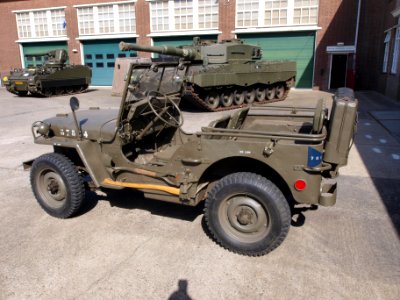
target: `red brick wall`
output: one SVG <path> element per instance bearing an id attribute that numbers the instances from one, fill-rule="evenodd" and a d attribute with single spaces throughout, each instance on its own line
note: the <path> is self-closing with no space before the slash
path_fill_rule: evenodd
<path id="1" fill-rule="evenodd" d="M 235 30 L 235 18 L 236 4 L 236 0 L 231 0 L 229 1 L 219 1 L 219 29 L 222 33 L 218 36 L 219 41 L 223 41 L 222 40 L 235 38 L 235 34 L 231 32 Z"/>
<path id="2" fill-rule="evenodd" d="M 314 80 L 314 85 L 319 88 L 324 90 L 328 89 L 330 66 L 330 61 L 328 53 L 326 51 L 327 46 L 335 46 L 337 43 L 342 42 L 346 45 L 354 45 L 358 0 L 320 0 L 318 26 L 323 28 L 317 32 L 316 47 L 316 54 Z"/>
<path id="3" fill-rule="evenodd" d="M 114 2 L 109 0 L 34 0 L 30 1 L 8 1 L 6 2 L 0 1 L 0 33 L 1 39 L 0 50 L 2 54 L 0 57 L 0 74 L 8 73 L 10 67 L 21 67 L 19 44 L 14 42 L 18 39 L 16 20 L 15 14 L 11 11 L 18 10 L 45 8 L 63 6 L 67 6 L 65 10 L 65 14 L 67 25 L 67 30 L 69 54 L 71 63 L 81 64 L 80 42 L 76 38 L 79 36 L 77 20 L 77 13 L 73 5 L 110 2 Z M 149 13 L 149 3 L 144 0 L 138 0 L 135 6 L 137 22 L 137 34 L 139 35 L 138 42 L 141 44 L 150 45 L 151 39 L 145 36 L 150 32 Z M 73 53 L 71 49 L 77 49 L 78 53 Z"/>
<path id="4" fill-rule="evenodd" d="M 376 90 L 394 99 L 400 100 L 400 63 L 397 74 L 390 74 L 393 55 L 393 51 L 395 36 L 395 29 L 391 29 L 391 38 L 388 61 L 388 72 L 383 74 L 384 40 L 387 31 L 397 24 L 397 19 L 390 13 L 400 7 L 400 0 L 385 0 L 379 1 L 365 0 L 362 7 L 360 25 L 360 31 L 358 49 L 357 72 L 357 89 L 369 89 Z"/>

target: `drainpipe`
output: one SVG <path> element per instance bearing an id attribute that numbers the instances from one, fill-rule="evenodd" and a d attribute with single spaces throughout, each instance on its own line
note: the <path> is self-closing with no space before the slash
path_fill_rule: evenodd
<path id="1" fill-rule="evenodd" d="M 355 50 L 353 58 L 353 84 L 352 88 L 354 89 L 355 84 L 356 70 L 357 49 L 359 31 L 360 21 L 361 4 L 362 0 L 358 0 L 358 7 L 357 16 L 356 27 L 354 43 Z"/>

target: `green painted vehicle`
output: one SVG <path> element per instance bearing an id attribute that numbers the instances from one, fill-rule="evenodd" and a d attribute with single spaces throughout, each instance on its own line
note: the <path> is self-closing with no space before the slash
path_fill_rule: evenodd
<path id="1" fill-rule="evenodd" d="M 307 108 L 259 106 L 224 112 L 203 113 L 183 119 L 183 115 L 178 105 L 181 100 L 180 94 L 175 91 L 173 78 L 186 71 L 182 67 L 177 74 L 175 64 L 166 62 L 157 64 L 157 70 L 149 68 L 147 64 L 131 64 L 119 109 L 91 109 L 79 112 L 79 102 L 74 96 L 70 100 L 72 113 L 58 114 L 53 118 L 33 123 L 32 128 L 35 143 L 51 146 L 54 151 L 24 163 L 25 169 L 30 169 L 30 178 L 33 192 L 38 202 L 47 213 L 58 218 L 67 218 L 75 215 L 85 201 L 85 187 L 96 189 L 134 189 L 142 191 L 145 197 L 165 201 L 194 206 L 204 202 L 206 223 L 215 240 L 225 248 L 244 255 L 255 256 L 266 254 L 281 244 L 288 233 L 291 221 L 291 204 L 296 203 L 330 206 L 335 204 L 337 185 L 334 179 L 338 174 L 338 169 L 346 164 L 356 126 L 357 101 L 351 90 L 343 89 L 335 96 L 330 114 L 321 101 L 315 107 Z M 145 93 L 136 88 L 142 79 L 146 82 Z M 152 73 L 152 83 L 145 80 L 148 72 Z M 207 116 L 209 124 L 198 124 Z"/>
<path id="2" fill-rule="evenodd" d="M 220 43 L 215 43 L 211 41 L 201 41 L 198 37 L 194 37 L 192 45 L 188 46 L 172 47 L 168 46 L 148 47 L 120 42 L 121 51 L 140 51 L 156 53 L 164 55 L 179 57 L 175 64 L 176 71 L 181 76 L 174 77 L 176 92 L 180 92 L 181 96 L 203 109 L 210 111 L 218 111 L 248 106 L 254 103 L 261 104 L 274 101 L 284 100 L 295 81 L 296 69 L 296 63 L 292 61 L 269 61 L 261 60 L 262 52 L 260 47 L 243 43 L 243 41 L 237 39 L 224 41 Z M 158 62 L 154 62 L 150 67 L 157 69 Z M 161 82 L 162 85 L 170 83 Z M 185 69 L 184 73 L 179 71 Z M 150 75 L 149 80 L 153 80 Z"/>
<path id="3" fill-rule="evenodd" d="M 3 84 L 8 91 L 19 96 L 25 96 L 29 93 L 34 96 L 42 96 L 49 97 L 53 95 L 73 94 L 85 91 L 88 87 L 91 81 L 91 70 L 89 67 L 81 65 L 70 65 L 65 63 L 68 59 L 68 55 L 65 49 L 57 49 L 47 53 L 48 58 L 44 65 L 39 67 L 23 69 L 14 69 L 9 75 L 2 78 Z"/>

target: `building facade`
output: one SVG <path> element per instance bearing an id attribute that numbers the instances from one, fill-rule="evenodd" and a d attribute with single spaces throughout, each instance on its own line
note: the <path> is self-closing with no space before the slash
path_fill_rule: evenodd
<path id="1" fill-rule="evenodd" d="M 367 0 L 363 2 L 361 13 L 361 23 L 358 47 L 357 72 L 357 88 L 362 89 L 373 89 L 393 99 L 400 101 L 400 64 L 399 60 L 400 50 L 400 0 L 389 0 L 375 1 Z"/>
<path id="2" fill-rule="evenodd" d="M 272 60 L 295 60 L 297 64 L 296 88 L 306 88 L 333 89 L 340 86 L 354 87 L 356 42 L 358 31 L 359 0 L 161 0 L 105 1 L 99 0 L 35 0 L 31 1 L 0 1 L 0 28 L 1 42 L 0 70 L 1 74 L 7 73 L 11 67 L 28 67 L 42 64 L 47 51 L 56 48 L 64 48 L 68 50 L 70 63 L 85 64 L 93 69 L 93 85 L 111 85 L 115 58 L 127 56 L 149 56 L 149 53 L 124 53 L 119 51 L 118 43 L 122 40 L 143 45 L 178 45 L 191 44 L 194 36 L 199 36 L 204 39 L 222 40 L 226 39 L 239 38 L 247 42 L 260 45 L 263 50 L 263 59 Z"/>

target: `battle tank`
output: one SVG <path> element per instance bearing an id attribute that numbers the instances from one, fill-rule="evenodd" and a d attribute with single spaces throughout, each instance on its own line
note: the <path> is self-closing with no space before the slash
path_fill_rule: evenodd
<path id="1" fill-rule="evenodd" d="M 43 66 L 33 68 L 15 69 L 7 76 L 3 76 L 3 83 L 8 91 L 19 96 L 26 96 L 28 92 L 34 96 L 44 96 L 49 97 L 53 95 L 71 94 L 81 92 L 87 89 L 91 81 L 91 70 L 89 67 L 81 65 L 72 65 L 66 64 L 68 57 L 67 51 L 63 49 L 56 49 L 47 53 L 48 58 Z"/>
<path id="2" fill-rule="evenodd" d="M 238 39 L 228 40 L 218 43 L 210 41 L 201 41 L 198 37 L 194 37 L 192 46 L 181 46 L 177 47 L 165 46 L 142 46 L 120 42 L 120 50 L 125 51 L 129 50 L 156 53 L 166 56 L 173 56 L 181 58 L 176 63 L 177 80 L 181 83 L 176 85 L 177 90 L 183 98 L 206 110 L 215 111 L 230 109 L 247 106 L 255 102 L 261 103 L 284 100 L 295 81 L 296 69 L 296 63 L 292 61 L 263 61 L 261 47 L 247 44 Z M 166 62 L 154 62 L 149 68 L 157 70 L 157 65 Z M 151 76 L 147 79 L 152 80 Z"/>

